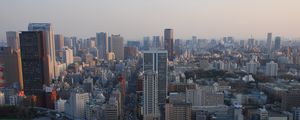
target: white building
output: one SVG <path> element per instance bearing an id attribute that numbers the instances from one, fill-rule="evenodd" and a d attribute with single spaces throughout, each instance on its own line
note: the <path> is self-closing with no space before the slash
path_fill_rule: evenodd
<path id="1" fill-rule="evenodd" d="M 211 86 L 201 86 L 201 88 L 191 89 L 187 90 L 186 93 L 186 99 L 187 103 L 192 103 L 192 106 L 217 106 L 224 105 L 224 94 L 221 92 L 216 91 L 215 87 Z"/>
<path id="2" fill-rule="evenodd" d="M 8 31 L 7 33 L 6 31 L 7 42 L 7 46 L 10 47 L 15 50 L 20 49 L 20 42 L 19 33 L 14 31 Z"/>
<path id="3" fill-rule="evenodd" d="M 64 47 L 63 50 L 63 54 L 62 61 L 66 63 L 67 65 L 67 66 L 73 63 L 74 62 L 73 51 L 73 50 L 67 47 Z"/>
<path id="4" fill-rule="evenodd" d="M 5 97 L 4 93 L 0 91 L 0 106 L 5 104 Z"/>
<path id="5" fill-rule="evenodd" d="M 66 100 L 65 100 L 60 99 L 56 101 L 55 104 L 55 110 L 58 112 L 64 112 L 65 110 L 65 106 Z"/>
<path id="6" fill-rule="evenodd" d="M 76 89 L 77 90 L 72 91 L 69 99 L 65 104 L 65 110 L 66 116 L 72 119 L 85 119 L 85 107 L 87 101 L 88 103 L 89 98 L 89 94 L 87 93 L 81 92 L 84 90 L 80 90 Z"/>
<path id="7" fill-rule="evenodd" d="M 144 119 L 158 119 L 159 115 L 158 100 L 158 80 L 157 76 L 158 76 L 156 72 L 150 71 L 145 71 L 144 75 L 143 88 L 144 101 L 143 105 L 143 109 Z"/>
<path id="8" fill-rule="evenodd" d="M 276 76 L 277 76 L 278 72 L 278 64 L 273 61 L 272 61 L 266 64 L 266 73 L 265 71 L 266 76 L 273 76 L 271 77 Z"/>
<path id="9" fill-rule="evenodd" d="M 252 60 L 248 63 L 246 63 L 246 71 L 250 74 L 254 74 L 255 75 L 257 73 L 258 63 L 257 63 Z"/>

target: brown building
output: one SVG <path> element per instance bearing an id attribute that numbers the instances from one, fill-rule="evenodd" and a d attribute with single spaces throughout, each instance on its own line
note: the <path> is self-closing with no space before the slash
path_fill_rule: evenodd
<path id="1" fill-rule="evenodd" d="M 138 51 L 136 47 L 130 47 L 126 46 L 128 47 L 124 47 L 124 54 L 125 60 L 128 59 L 132 59 L 136 57 L 137 57 Z"/>
<path id="2" fill-rule="evenodd" d="M 166 114 L 165 119 L 168 120 L 191 120 L 192 114 L 192 105 L 187 103 L 169 103 L 167 104 L 166 105 Z"/>
<path id="3" fill-rule="evenodd" d="M 289 90 L 283 93 L 281 101 L 281 109 L 287 111 L 291 110 L 293 106 L 294 107 L 300 107 L 300 89 L 292 89 L 294 90 Z"/>
<path id="4" fill-rule="evenodd" d="M 21 63 L 20 50 L 15 50 L 10 47 L 0 47 L 0 70 L 1 74 L 0 83 L 0 87 L 3 87 L 12 85 L 14 83 L 18 83 L 19 85 L 19 89 L 22 90 L 23 88 L 23 83 L 22 68 Z"/>
<path id="5" fill-rule="evenodd" d="M 64 36 L 61 34 L 56 34 L 54 38 L 55 38 L 55 48 L 56 52 L 57 50 L 61 50 L 64 46 Z"/>
<path id="6" fill-rule="evenodd" d="M 173 34 L 173 29 L 165 29 L 164 32 L 164 40 L 165 50 L 169 51 L 168 52 L 168 60 L 171 61 L 172 61 L 174 56 L 173 49 L 173 43 L 174 39 Z"/>

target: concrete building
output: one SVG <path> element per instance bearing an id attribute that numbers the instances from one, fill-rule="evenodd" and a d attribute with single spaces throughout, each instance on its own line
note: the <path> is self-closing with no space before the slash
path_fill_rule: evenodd
<path id="1" fill-rule="evenodd" d="M 163 45 L 162 37 L 160 36 L 153 36 L 152 47 L 154 49 L 163 49 L 164 48 Z"/>
<path id="2" fill-rule="evenodd" d="M 124 46 L 124 53 L 125 57 L 124 55 L 125 59 L 125 60 L 130 59 L 136 58 L 138 55 L 138 49 L 135 47 L 130 47 L 126 46 L 125 48 Z"/>
<path id="3" fill-rule="evenodd" d="M 284 111 L 288 111 L 292 109 L 294 107 L 300 107 L 300 90 L 298 89 L 291 89 L 293 90 L 289 90 L 282 93 L 281 102 L 281 110 Z"/>
<path id="4" fill-rule="evenodd" d="M 144 119 L 148 120 L 152 120 L 160 118 L 159 117 L 158 99 L 158 76 L 156 72 L 150 71 L 144 71 L 143 92 L 144 100 L 143 109 Z"/>
<path id="5" fill-rule="evenodd" d="M 55 110 L 58 112 L 64 112 L 65 110 L 65 106 L 66 100 L 60 99 L 56 101 L 55 104 Z"/>
<path id="6" fill-rule="evenodd" d="M 269 53 L 270 51 L 271 53 L 272 45 L 272 33 L 268 33 L 267 36 L 267 42 L 266 47 Z"/>
<path id="7" fill-rule="evenodd" d="M 164 32 L 164 44 L 165 48 L 164 46 L 165 50 L 169 51 L 168 52 L 168 59 L 169 61 L 173 61 L 174 53 L 173 48 L 174 34 L 173 36 L 174 32 L 173 29 L 165 29 Z"/>
<path id="8" fill-rule="evenodd" d="M 83 90 L 77 89 L 76 89 L 72 91 L 68 100 L 65 104 L 65 113 L 68 118 L 73 119 L 85 119 L 85 108 L 86 102 L 90 101 L 89 100 L 89 95 L 88 93 L 84 93 Z"/>
<path id="9" fill-rule="evenodd" d="M 23 79 L 22 68 L 21 59 L 20 50 L 15 50 L 9 47 L 0 47 L 0 83 L 0 87 L 11 86 L 15 83 L 19 84 L 18 85 L 18 90 L 23 90 Z"/>
<path id="10" fill-rule="evenodd" d="M 202 86 L 201 88 L 191 89 L 186 90 L 186 99 L 187 103 L 191 103 L 193 107 L 194 106 L 217 106 L 224 105 L 224 94 L 221 92 L 215 91 L 214 87 L 206 86 Z"/>
<path id="11" fill-rule="evenodd" d="M 192 105 L 187 103 L 170 103 L 166 104 L 166 119 L 164 120 L 191 120 L 192 116 Z"/>
<path id="12" fill-rule="evenodd" d="M 61 34 L 55 34 L 54 41 L 55 39 L 55 48 L 56 52 L 57 50 L 61 50 L 64 46 L 64 36 Z"/>
<path id="13" fill-rule="evenodd" d="M 8 31 L 7 33 L 6 31 L 7 45 L 7 46 L 12 48 L 12 49 L 16 50 L 20 49 L 20 44 L 19 33 L 15 31 Z"/>
<path id="14" fill-rule="evenodd" d="M 281 48 L 281 38 L 282 37 L 278 36 L 276 37 L 275 38 L 275 48 L 273 49 L 278 50 Z"/>
<path id="15" fill-rule="evenodd" d="M 116 60 L 124 60 L 124 44 L 123 46 L 124 38 L 122 36 L 118 35 L 111 35 L 111 42 L 112 52 L 114 52 Z"/>
<path id="16" fill-rule="evenodd" d="M 62 50 L 63 54 L 62 58 L 62 62 L 66 63 L 67 66 L 73 63 L 74 61 L 73 50 L 67 47 L 63 47 Z"/>
<path id="17" fill-rule="evenodd" d="M 272 61 L 266 64 L 266 74 L 265 72 L 266 76 L 269 76 L 276 77 L 278 73 L 278 64 L 273 61 Z"/>
<path id="18" fill-rule="evenodd" d="M 300 107 L 296 107 L 292 109 L 293 116 L 293 120 L 300 120 Z"/>
<path id="19" fill-rule="evenodd" d="M 105 105 L 105 120 L 118 120 L 120 116 L 119 112 L 120 114 L 120 112 L 118 108 L 119 108 L 117 98 L 113 96 L 109 98 L 109 100 L 108 104 Z"/>
<path id="20" fill-rule="evenodd" d="M 258 64 L 252 60 L 250 62 L 246 63 L 246 69 L 247 73 L 256 75 L 258 67 Z"/>
<path id="21" fill-rule="evenodd" d="M 167 51 L 157 50 L 153 50 L 149 51 L 144 51 L 143 54 L 143 70 L 144 72 L 148 71 L 152 71 L 158 74 L 158 78 L 157 76 L 158 82 L 158 104 L 160 108 L 160 116 L 163 120 L 165 118 L 164 113 L 165 115 L 164 108 L 166 102 L 168 83 L 167 85 L 168 80 L 168 76 L 167 78 L 168 73 L 168 69 L 167 58 L 168 54 Z"/>
<path id="22" fill-rule="evenodd" d="M 106 56 L 109 51 L 108 33 L 106 32 L 99 32 L 101 33 L 96 33 L 96 45 L 99 51 L 98 53 L 100 54 L 98 55 L 100 59 L 104 59 L 108 58 Z"/>

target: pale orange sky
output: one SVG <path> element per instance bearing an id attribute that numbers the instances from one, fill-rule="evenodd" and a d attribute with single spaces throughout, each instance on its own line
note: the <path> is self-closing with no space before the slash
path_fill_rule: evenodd
<path id="1" fill-rule="evenodd" d="M 144 36 L 149 35 L 162 35 L 163 28 L 174 28 L 176 38 L 190 38 L 195 35 L 201 38 L 219 38 L 223 36 L 233 36 L 236 38 L 247 38 L 251 35 L 256 38 L 265 38 L 267 32 L 273 32 L 274 35 L 280 35 L 285 37 L 296 38 L 300 38 L 300 0 L 1 0 L 0 9 L 0 40 L 5 40 L 5 31 L 18 31 L 27 30 L 27 26 L 29 22 L 49 22 L 54 23 L 55 33 L 61 33 L 67 36 L 76 35 L 74 36 L 85 37 L 95 36 L 96 32 L 100 32 L 104 31 L 114 34 L 120 34 L 127 39 L 140 39 Z"/>

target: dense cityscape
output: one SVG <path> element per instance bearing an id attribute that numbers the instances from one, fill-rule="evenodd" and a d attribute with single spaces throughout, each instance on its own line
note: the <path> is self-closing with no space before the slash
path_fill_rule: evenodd
<path id="1" fill-rule="evenodd" d="M 300 120 L 300 0 L 1 0 L 0 5 L 0 120 Z"/>
<path id="2" fill-rule="evenodd" d="M 7 42 L 3 43 L 0 52 L 1 89 L 0 96 L 0 118 L 24 119 L 58 119 L 115 120 L 237 120 L 300 120 L 300 93 L 299 72 L 300 58 L 299 41 L 285 39 L 268 32 L 265 39 L 260 40 L 253 38 L 246 40 L 238 40 L 230 36 L 219 39 L 206 39 L 193 36 L 186 40 L 174 38 L 175 29 L 167 29 L 161 30 L 163 35 L 146 36 L 141 40 L 125 40 L 120 34 L 110 34 L 106 32 L 98 32 L 89 38 L 78 38 L 74 36 L 70 37 L 55 33 L 51 23 L 28 23 L 28 30 L 20 31 L 6 31 Z"/>

